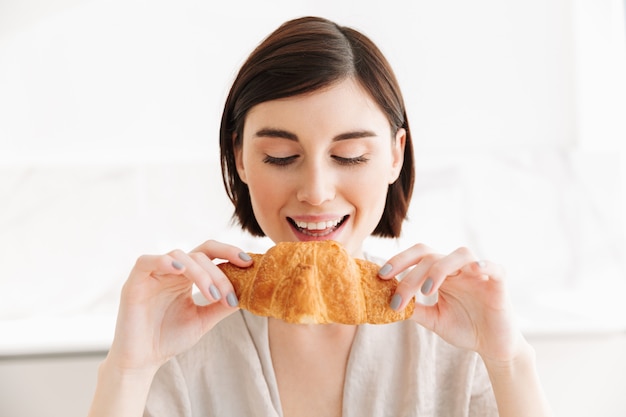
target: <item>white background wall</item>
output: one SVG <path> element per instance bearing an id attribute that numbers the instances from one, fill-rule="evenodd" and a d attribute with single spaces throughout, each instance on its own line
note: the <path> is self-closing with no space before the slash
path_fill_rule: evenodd
<path id="1" fill-rule="evenodd" d="M 220 183 L 217 143 L 221 106 L 238 66 L 262 38 L 286 19 L 308 14 L 321 15 L 364 31 L 382 48 L 393 65 L 403 87 L 416 147 L 418 179 L 409 221 L 399 242 L 370 241 L 367 248 L 385 257 L 420 240 L 444 251 L 468 244 L 478 255 L 505 264 L 523 325 L 529 335 L 574 334 L 583 339 L 591 332 L 623 332 L 626 328 L 624 226 L 626 170 L 626 34 L 623 2 L 618 0 L 440 1 L 231 1 L 217 6 L 203 1 L 4 0 L 0 2 L 0 266 L 0 354 L 17 354 L 99 349 L 108 343 L 120 287 L 137 256 L 179 248 L 190 249 L 209 237 L 231 242 L 249 251 L 262 251 L 270 242 L 251 239 L 229 226 L 230 207 Z"/>

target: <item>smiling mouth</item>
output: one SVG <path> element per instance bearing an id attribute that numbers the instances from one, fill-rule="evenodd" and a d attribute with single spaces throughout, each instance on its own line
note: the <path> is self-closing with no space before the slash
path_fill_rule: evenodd
<path id="1" fill-rule="evenodd" d="M 349 216 L 347 215 L 342 218 L 323 222 L 313 222 L 295 221 L 294 219 L 287 217 L 288 221 L 297 229 L 297 231 L 306 235 L 316 237 L 322 237 L 330 234 L 337 230 L 346 220 Z"/>

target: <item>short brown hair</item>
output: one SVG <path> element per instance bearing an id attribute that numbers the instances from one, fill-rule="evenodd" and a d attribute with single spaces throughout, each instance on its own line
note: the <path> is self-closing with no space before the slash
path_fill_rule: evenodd
<path id="1" fill-rule="evenodd" d="M 271 34 L 252 52 L 239 71 L 228 95 L 221 120 L 220 141 L 222 177 L 227 193 L 235 208 L 233 217 L 243 229 L 255 236 L 265 236 L 254 215 L 247 185 L 240 179 L 236 169 L 235 147 L 241 146 L 246 115 L 253 106 L 267 101 L 300 95 L 318 90 L 351 76 L 365 88 L 386 115 L 392 128 L 392 138 L 400 127 L 406 129 L 406 140 L 403 166 L 398 179 L 389 186 L 384 212 L 372 235 L 384 237 L 398 237 L 409 206 L 414 180 L 413 150 L 405 106 L 397 80 L 387 60 L 371 40 L 358 31 L 318 17 L 303 17 L 286 22 Z"/>

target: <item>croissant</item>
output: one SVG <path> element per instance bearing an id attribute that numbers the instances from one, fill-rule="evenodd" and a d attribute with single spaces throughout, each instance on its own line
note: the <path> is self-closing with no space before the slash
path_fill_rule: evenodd
<path id="1" fill-rule="evenodd" d="M 290 323 L 322 324 L 327 323 L 358 324 L 368 323 L 381 324 L 408 319 L 414 311 L 414 298 L 402 312 L 393 311 L 389 305 L 398 283 L 396 279 L 384 280 L 378 277 L 379 266 L 372 262 L 352 258 L 341 245 L 333 241 L 313 241 L 309 242 L 282 242 L 271 248 L 264 254 L 249 254 L 254 261 L 252 267 L 242 268 L 228 262 L 217 264 L 233 284 L 241 307 L 257 315 L 278 318 Z"/>

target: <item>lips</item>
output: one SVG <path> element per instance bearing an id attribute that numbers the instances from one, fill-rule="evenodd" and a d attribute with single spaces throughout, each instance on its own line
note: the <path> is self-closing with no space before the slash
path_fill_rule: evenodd
<path id="1" fill-rule="evenodd" d="M 335 231 L 344 223 L 348 217 L 347 215 L 341 218 L 333 219 L 324 221 L 312 222 L 297 220 L 287 217 L 288 221 L 297 229 L 297 231 L 306 235 L 316 237 L 323 237 Z"/>

